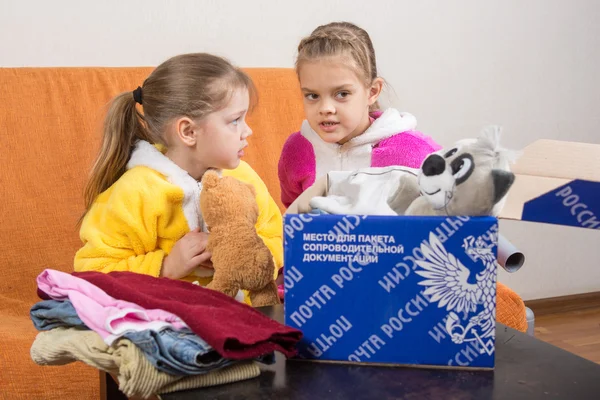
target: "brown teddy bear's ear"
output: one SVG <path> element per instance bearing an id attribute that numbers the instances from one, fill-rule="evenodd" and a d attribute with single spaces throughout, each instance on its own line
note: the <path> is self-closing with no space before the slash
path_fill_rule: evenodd
<path id="1" fill-rule="evenodd" d="M 201 181 L 204 188 L 213 188 L 217 186 L 220 178 L 218 172 L 214 170 L 209 170 L 204 173 L 204 174 Z"/>
<path id="2" fill-rule="evenodd" d="M 254 185 L 247 183 L 246 185 L 249 187 L 254 197 L 255 196 L 256 198 L 256 190 L 254 186 Z"/>

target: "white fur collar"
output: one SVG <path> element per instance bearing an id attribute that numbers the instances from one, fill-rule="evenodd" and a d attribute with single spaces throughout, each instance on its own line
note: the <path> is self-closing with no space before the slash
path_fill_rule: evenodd
<path id="1" fill-rule="evenodd" d="M 342 145 L 324 142 L 312 128 L 306 120 L 302 123 L 301 133 L 312 145 L 314 150 L 316 163 L 315 170 L 316 180 L 331 171 L 343 171 L 371 167 L 372 146 L 380 141 L 396 134 L 416 128 L 416 118 L 408 113 L 400 113 L 397 109 L 389 108 L 382 113 L 364 133 L 350 140 Z"/>
<path id="2" fill-rule="evenodd" d="M 200 212 L 199 203 L 201 187 L 201 183 L 198 182 L 185 171 L 164 155 L 154 146 L 146 141 L 140 140 L 136 144 L 127 165 L 127 169 L 131 169 L 137 166 L 144 166 L 152 169 L 163 175 L 171 183 L 181 188 L 184 192 L 183 207 L 183 211 L 191 231 L 201 225 L 202 230 L 206 231 Z"/>
<path id="3" fill-rule="evenodd" d="M 397 109 L 389 108 L 378 118 L 373 123 L 364 133 L 350 140 L 351 146 L 372 145 L 395 134 L 415 129 L 417 124 L 416 118 L 412 114 L 404 112 L 400 113 Z"/>

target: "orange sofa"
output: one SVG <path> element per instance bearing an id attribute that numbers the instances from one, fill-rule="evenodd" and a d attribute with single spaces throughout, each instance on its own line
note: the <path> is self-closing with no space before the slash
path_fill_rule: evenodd
<path id="1" fill-rule="evenodd" d="M 0 264 L 0 399 L 98 399 L 100 394 L 98 370 L 80 363 L 57 367 L 41 367 L 33 363 L 28 352 L 36 334 L 29 317 L 29 309 L 37 301 L 35 277 L 46 267 L 72 272 L 74 255 L 80 244 L 76 223 L 83 212 L 82 189 L 100 140 L 99 130 L 107 103 L 115 94 L 136 88 L 150 72 L 151 68 L 0 68 L 0 193 L 1 205 L 0 236 L 2 243 Z M 259 105 L 249 120 L 254 132 L 246 159 L 262 178 L 281 207 L 276 165 L 281 149 L 287 135 L 299 127 L 303 116 L 301 97 L 293 69 L 247 69 L 259 89 Z M 497 317 L 499 321 L 522 331 L 526 330 L 525 309 L 521 298 L 503 285 L 499 285 Z"/>

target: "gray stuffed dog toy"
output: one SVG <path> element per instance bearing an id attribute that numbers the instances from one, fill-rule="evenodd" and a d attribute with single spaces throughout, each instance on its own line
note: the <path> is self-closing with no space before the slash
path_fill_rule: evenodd
<path id="1" fill-rule="evenodd" d="M 424 161 L 420 169 L 414 169 L 396 166 L 379 168 L 366 168 L 350 172 L 333 172 L 328 175 L 328 190 L 326 195 L 313 197 L 310 201 L 310 207 L 333 214 L 455 216 L 462 215 L 475 216 L 498 215 L 504 203 L 506 195 L 514 182 L 515 176 L 510 170 L 509 164 L 514 160 L 515 153 L 500 147 L 500 130 L 495 126 L 484 131 L 479 138 L 462 140 L 449 149 L 444 149 L 431 154 Z"/>

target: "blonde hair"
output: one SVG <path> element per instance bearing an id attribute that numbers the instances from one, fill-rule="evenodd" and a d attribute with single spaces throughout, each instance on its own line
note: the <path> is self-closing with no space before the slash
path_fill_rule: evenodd
<path id="1" fill-rule="evenodd" d="M 124 173 L 134 145 L 139 140 L 144 140 L 154 144 L 166 145 L 163 135 L 169 122 L 176 118 L 184 116 L 197 120 L 226 106 L 235 89 L 245 88 L 249 91 L 252 102 L 256 102 L 256 90 L 251 79 L 242 71 L 231 64 L 226 59 L 206 53 L 195 53 L 176 56 L 159 65 L 148 77 L 138 89 L 119 94 L 112 100 L 105 118 L 100 152 L 93 166 L 84 194 L 86 213 L 98 195 L 114 184 Z M 138 112 L 136 101 L 143 105 L 143 113 Z"/>
<path id="2" fill-rule="evenodd" d="M 312 61 L 328 57 L 348 57 L 352 62 L 358 76 L 363 79 L 366 87 L 370 86 L 374 80 L 378 77 L 377 70 L 375 53 L 373 45 L 369 35 L 365 30 L 349 22 L 335 22 L 317 27 L 309 36 L 302 39 L 298 46 L 298 53 L 296 61 L 296 71 L 299 77 L 299 71 L 303 63 L 307 61 Z M 370 111 L 378 110 L 380 105 L 376 102 L 370 107 Z"/>

